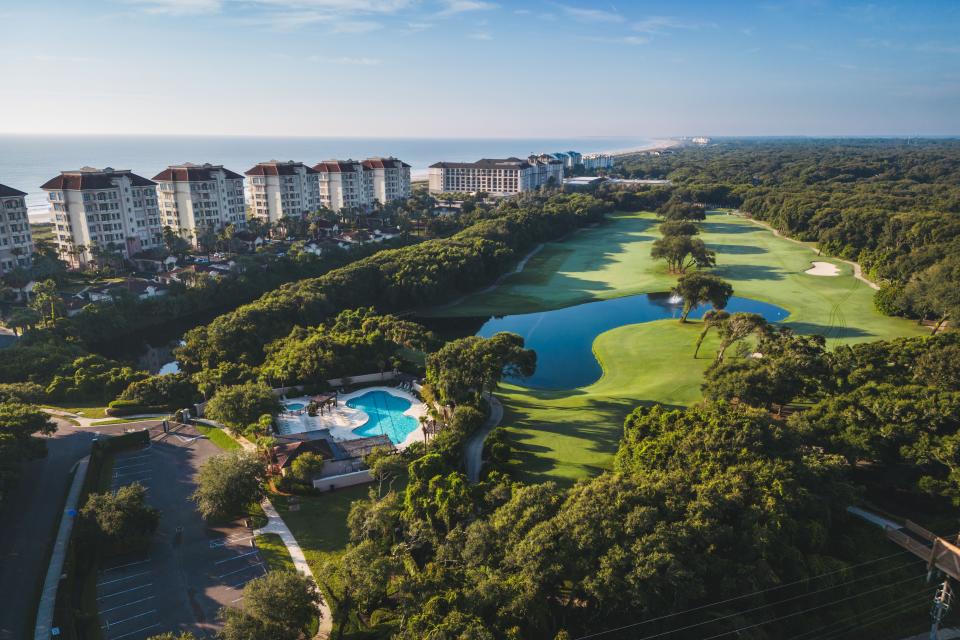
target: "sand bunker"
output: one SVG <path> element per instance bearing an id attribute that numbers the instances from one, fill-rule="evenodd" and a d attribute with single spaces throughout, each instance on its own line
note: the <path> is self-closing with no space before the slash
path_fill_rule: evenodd
<path id="1" fill-rule="evenodd" d="M 819 261 L 814 261 L 811 268 L 805 271 L 806 274 L 816 276 L 838 276 L 840 272 L 839 267 L 831 263 Z"/>

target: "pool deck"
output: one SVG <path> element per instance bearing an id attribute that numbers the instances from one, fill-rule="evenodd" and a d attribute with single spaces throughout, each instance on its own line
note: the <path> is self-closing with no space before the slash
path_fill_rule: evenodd
<path id="1" fill-rule="evenodd" d="M 412 406 L 402 413 L 417 420 L 427 414 L 427 406 L 412 394 L 399 388 L 384 386 L 376 386 L 364 388 L 339 396 L 337 406 L 323 410 L 325 414 L 312 417 L 304 413 L 300 415 L 281 414 L 277 420 L 291 429 L 286 434 L 293 434 L 326 429 L 335 441 L 352 440 L 362 437 L 353 431 L 364 425 L 369 419 L 367 412 L 347 406 L 348 401 L 374 391 L 381 391 L 410 402 Z M 401 444 L 396 445 L 398 449 L 403 449 L 415 442 L 424 440 L 423 430 L 415 427 Z M 309 396 L 285 398 L 284 403 L 302 403 L 306 406 L 311 400 Z"/>

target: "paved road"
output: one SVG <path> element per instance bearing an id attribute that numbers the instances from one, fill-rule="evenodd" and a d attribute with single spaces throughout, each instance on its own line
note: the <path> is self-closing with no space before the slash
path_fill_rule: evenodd
<path id="1" fill-rule="evenodd" d="M 484 425 L 469 438 L 464 449 L 464 457 L 467 477 L 469 481 L 475 483 L 479 481 L 482 464 L 482 454 L 485 440 L 491 431 L 499 425 L 503 416 L 503 406 L 494 395 L 490 394 L 487 398 L 490 409 L 490 413 Z"/>
<path id="2" fill-rule="evenodd" d="M 47 554 L 56 532 L 57 523 L 68 489 L 71 469 L 76 462 L 90 452 L 91 443 L 96 433 L 121 433 L 132 425 L 114 425 L 90 429 L 80 429 L 64 421 L 57 420 L 58 431 L 47 440 L 48 453 L 46 457 L 30 461 L 24 465 L 21 480 L 6 497 L 0 509 L 0 585 L 0 594 L 3 604 L 0 608 L 0 640 L 19 640 L 32 636 L 35 600 L 39 593 L 46 570 Z"/>

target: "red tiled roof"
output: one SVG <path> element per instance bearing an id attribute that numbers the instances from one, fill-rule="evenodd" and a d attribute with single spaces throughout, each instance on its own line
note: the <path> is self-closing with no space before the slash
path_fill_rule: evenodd
<path id="1" fill-rule="evenodd" d="M 5 185 L 0 184 L 0 197 L 9 197 L 26 196 L 26 193 Z"/>
<path id="2" fill-rule="evenodd" d="M 362 170 L 362 164 L 358 162 L 350 160 L 345 161 L 333 160 L 327 160 L 319 163 L 313 167 L 317 172 L 332 173 L 357 171 L 358 164 Z"/>
<path id="3" fill-rule="evenodd" d="M 167 182 L 212 181 L 217 179 L 216 175 L 221 169 L 224 173 L 226 179 L 244 179 L 241 175 L 217 165 L 196 165 L 187 164 L 171 166 L 154 176 L 153 180 Z"/>
<path id="4" fill-rule="evenodd" d="M 300 167 L 304 167 L 307 174 L 317 173 L 316 170 L 299 162 L 282 162 L 273 161 L 258 163 L 257 165 L 245 172 L 245 175 L 252 176 L 292 175 L 294 175 Z"/>
<path id="5" fill-rule="evenodd" d="M 394 168 L 398 169 L 411 166 L 396 158 L 390 157 L 386 158 L 379 157 L 375 158 L 370 158 L 362 162 L 363 167 L 367 169 L 384 168 Z"/>
<path id="6" fill-rule="evenodd" d="M 63 172 L 58 176 L 44 183 L 40 188 L 46 190 L 85 190 L 108 189 L 115 187 L 113 180 L 119 177 L 128 176 L 133 186 L 155 186 L 154 182 L 127 170 L 109 171 L 80 170 Z"/>

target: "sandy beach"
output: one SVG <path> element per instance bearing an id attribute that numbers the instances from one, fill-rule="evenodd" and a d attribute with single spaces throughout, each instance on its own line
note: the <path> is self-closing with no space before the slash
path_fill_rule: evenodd
<path id="1" fill-rule="evenodd" d="M 602 152 L 614 156 L 624 156 L 631 155 L 647 151 L 661 150 L 674 147 L 681 145 L 681 141 L 670 139 L 657 139 L 652 141 L 648 144 L 637 147 L 624 149 L 610 150 Z"/>

